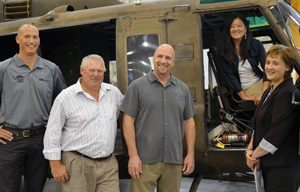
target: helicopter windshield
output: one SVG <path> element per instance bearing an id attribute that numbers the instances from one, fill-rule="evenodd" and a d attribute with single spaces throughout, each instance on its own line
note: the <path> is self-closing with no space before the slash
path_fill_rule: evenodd
<path id="1" fill-rule="evenodd" d="M 298 53 L 300 56 L 300 14 L 293 8 L 285 2 L 279 2 L 276 7 L 274 6 L 270 8 L 271 11 L 277 20 L 280 25 L 283 29 L 293 45 L 295 49 Z"/>

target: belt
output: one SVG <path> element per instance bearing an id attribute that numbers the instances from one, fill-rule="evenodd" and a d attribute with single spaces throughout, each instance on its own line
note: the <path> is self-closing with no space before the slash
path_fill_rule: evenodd
<path id="1" fill-rule="evenodd" d="M 85 155 L 77 151 L 68 151 L 71 152 L 80 156 L 94 160 L 104 160 L 112 156 L 112 154 L 108 155 L 110 156 L 105 157 L 93 158 Z"/>
<path id="2" fill-rule="evenodd" d="M 4 129 L 11 132 L 12 133 L 17 136 L 28 137 L 34 136 L 35 135 L 44 134 L 46 129 L 45 126 L 46 125 L 43 125 L 36 129 L 21 129 L 5 127 L 4 125 L 3 129 Z"/>

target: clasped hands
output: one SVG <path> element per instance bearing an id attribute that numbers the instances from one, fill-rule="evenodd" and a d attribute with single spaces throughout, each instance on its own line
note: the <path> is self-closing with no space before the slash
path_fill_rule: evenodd
<path id="1" fill-rule="evenodd" d="M 260 166 L 260 161 L 259 157 L 258 159 L 252 157 L 253 153 L 253 150 L 248 150 L 250 151 L 247 151 L 246 155 L 246 159 L 247 165 L 253 172 L 256 166 L 257 169 L 260 169 L 259 164 Z"/>

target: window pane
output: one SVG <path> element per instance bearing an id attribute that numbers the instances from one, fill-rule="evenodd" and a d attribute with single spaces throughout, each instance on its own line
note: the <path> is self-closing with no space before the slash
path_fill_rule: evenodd
<path id="1" fill-rule="evenodd" d="M 152 58 L 155 51 L 158 46 L 158 35 L 156 34 L 148 34 L 144 35 L 140 35 L 132 36 L 127 37 L 127 56 L 128 78 L 128 84 L 129 84 L 134 80 L 150 72 L 153 68 Z"/>

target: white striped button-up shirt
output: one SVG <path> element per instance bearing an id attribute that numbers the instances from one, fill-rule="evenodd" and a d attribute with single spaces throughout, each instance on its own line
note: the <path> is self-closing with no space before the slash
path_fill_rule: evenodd
<path id="1" fill-rule="evenodd" d="M 46 159 L 53 160 L 61 160 L 61 151 L 76 151 L 93 158 L 105 157 L 113 153 L 117 128 L 117 121 L 119 113 L 118 109 L 123 99 L 123 96 L 118 88 L 106 83 L 101 83 L 98 102 L 89 94 L 83 91 L 79 79 L 77 83 L 62 91 L 56 98 L 52 107 L 44 139 L 44 148 L 43 152 Z"/>

